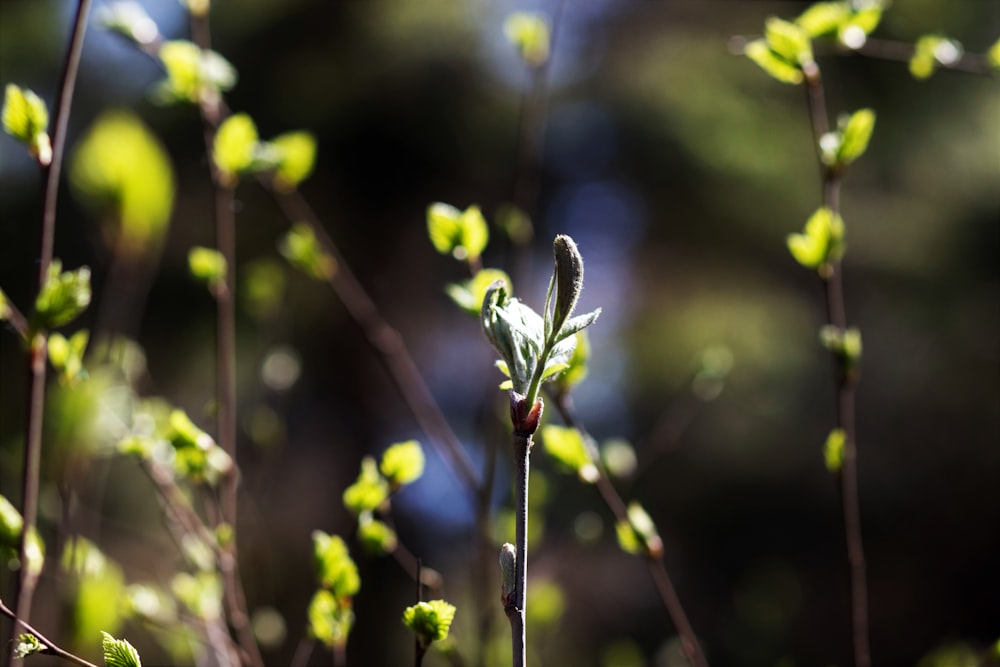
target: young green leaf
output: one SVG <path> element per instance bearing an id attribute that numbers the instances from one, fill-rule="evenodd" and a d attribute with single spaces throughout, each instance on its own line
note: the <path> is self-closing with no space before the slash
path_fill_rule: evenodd
<path id="1" fill-rule="evenodd" d="M 89 339 L 89 330 L 79 330 L 69 340 L 57 332 L 49 335 L 48 344 L 49 361 L 55 369 L 60 372 L 60 380 L 64 383 L 71 383 L 86 376 L 83 366 L 83 358 Z"/>
<path id="2" fill-rule="evenodd" d="M 867 148 L 875 124 L 876 114 L 872 109 L 864 108 L 852 114 L 841 131 L 842 137 L 837 156 L 837 162 L 842 165 L 850 164 L 864 153 Z"/>
<path id="3" fill-rule="evenodd" d="M 34 323 L 35 330 L 50 330 L 65 325 L 77 317 L 89 304 L 91 299 L 90 270 L 85 266 L 73 271 L 62 272 L 62 266 L 60 260 L 53 260 L 49 267 L 46 280 L 36 299 Z"/>
<path id="4" fill-rule="evenodd" d="M 628 522 L 622 521 L 617 524 L 616 529 L 619 543 L 622 549 L 629 553 L 649 555 L 656 557 L 662 554 L 663 545 L 653 520 L 638 502 L 631 502 L 627 508 Z"/>
<path id="5" fill-rule="evenodd" d="M 177 40 L 164 42 L 160 48 L 158 55 L 167 72 L 167 79 L 161 83 L 156 91 L 156 98 L 164 103 L 177 102 L 188 102 L 197 104 L 202 102 L 217 103 L 221 92 L 228 91 L 235 85 L 237 77 L 235 68 L 224 58 L 216 52 L 202 49 L 190 41 Z"/>
<path id="6" fill-rule="evenodd" d="M 940 35 L 926 35 L 919 38 L 915 45 L 913 54 L 910 60 L 909 67 L 912 76 L 919 80 L 927 79 L 933 74 L 939 64 L 947 66 L 952 65 L 960 59 L 963 51 L 962 46 L 959 42 L 952 40 Z"/>
<path id="7" fill-rule="evenodd" d="M 142 46 L 147 46 L 155 42 L 160 37 L 157 25 L 148 15 L 142 5 L 132 0 L 119 0 L 99 7 L 99 21 L 104 28 L 120 34 L 126 38 Z"/>
<path id="8" fill-rule="evenodd" d="M 473 262 L 477 261 L 488 243 L 489 233 L 487 224 L 478 206 L 470 206 L 463 212 L 450 205 L 438 202 L 430 205 L 427 212 L 428 235 L 434 247 L 442 254 L 450 254 L 459 260 Z"/>
<path id="9" fill-rule="evenodd" d="M 550 34 L 551 30 L 548 19 L 544 14 L 531 12 L 515 12 L 505 20 L 503 28 L 507 40 L 514 45 L 523 61 L 531 67 L 540 67 L 548 60 L 550 45 Z"/>
<path id="10" fill-rule="evenodd" d="M 194 247 L 189 251 L 188 258 L 189 270 L 195 278 L 208 284 L 212 290 L 216 291 L 225 285 L 227 266 L 225 257 L 215 249 L 203 247 Z"/>
<path id="11" fill-rule="evenodd" d="M 789 62 L 774 52 L 763 38 L 749 42 L 744 48 L 744 54 L 773 78 L 781 82 L 796 85 L 803 81 L 804 75 L 798 66 Z"/>
<path id="12" fill-rule="evenodd" d="M 165 237 L 172 212 L 175 190 L 173 170 L 165 148 L 142 121 L 132 113 L 125 111 L 104 112 L 87 131 L 74 154 L 70 168 L 70 181 L 74 194 L 101 219 L 107 246 L 123 252 L 134 258 L 160 248 Z"/>
<path id="13" fill-rule="evenodd" d="M 43 652 L 47 650 L 46 646 L 40 642 L 38 638 L 34 635 L 29 633 L 23 633 L 18 635 L 13 653 L 15 659 L 22 659 L 30 655 Z"/>
<path id="14" fill-rule="evenodd" d="M 882 9 L 879 5 L 871 5 L 863 8 L 855 13 L 839 27 L 837 35 L 840 43 L 851 49 L 860 49 L 867 41 L 868 36 L 872 33 L 881 21 Z"/>
<path id="15" fill-rule="evenodd" d="M 333 593 L 325 589 L 321 589 L 316 591 L 309 605 L 308 611 L 309 627 L 309 635 L 329 648 L 341 647 L 345 645 L 354 622 L 354 614 L 350 607 L 340 603 Z"/>
<path id="16" fill-rule="evenodd" d="M 343 500 L 345 507 L 355 515 L 376 510 L 388 499 L 390 491 L 389 484 L 381 475 L 374 459 L 366 456 L 361 463 L 361 469 L 357 480 L 343 492 Z"/>
<path id="17" fill-rule="evenodd" d="M 804 267 L 816 269 L 822 273 L 827 270 L 828 265 L 841 259 L 845 248 L 843 219 L 827 207 L 821 207 L 807 220 L 803 234 L 790 234 L 787 239 L 788 248 L 795 259 Z"/>
<path id="18" fill-rule="evenodd" d="M 383 455 L 380 464 L 380 471 L 393 489 L 414 482 L 423 474 L 425 459 L 423 451 L 418 441 L 410 440 L 405 442 L 397 443 L 389 447 Z"/>
<path id="19" fill-rule="evenodd" d="M 223 183 L 229 186 L 235 185 L 238 174 L 251 170 L 258 148 L 258 135 L 255 123 L 249 116 L 240 112 L 229 117 L 220 125 L 216 135 L 213 147 L 213 160 L 219 172 Z"/>
<path id="20" fill-rule="evenodd" d="M 547 453 L 564 466 L 578 475 L 583 482 L 590 483 L 596 482 L 599 476 L 599 472 L 590 455 L 581 433 L 576 428 L 569 428 L 552 425 L 544 425 L 541 430 L 542 442 Z"/>
<path id="21" fill-rule="evenodd" d="M 275 150 L 277 154 L 277 163 L 274 176 L 276 189 L 285 192 L 294 191 L 311 173 L 314 167 L 316 152 L 316 141 L 311 133 L 300 131 L 284 133 L 273 139 L 269 143 Z"/>
<path id="22" fill-rule="evenodd" d="M 21 88 L 14 84 L 8 84 L 5 89 L 5 95 L 2 113 L 3 130 L 28 147 L 29 152 L 42 166 L 46 166 L 51 162 L 52 156 L 51 142 L 47 132 L 49 118 L 47 108 L 43 100 L 30 90 Z"/>
<path id="23" fill-rule="evenodd" d="M 445 290 L 448 295 L 460 308 L 473 315 L 479 315 L 488 287 L 498 281 L 502 282 L 507 294 L 513 293 L 511 280 L 507 274 L 498 269 L 484 268 L 476 273 L 471 279 L 459 284 L 450 284 L 446 286 Z"/>
<path id="24" fill-rule="evenodd" d="M 843 452 L 846 441 L 846 433 L 841 429 L 835 428 L 829 434 L 824 446 L 824 459 L 827 469 L 832 473 L 837 473 L 841 471 L 843 460 Z"/>
<path id="25" fill-rule="evenodd" d="M 425 648 L 435 641 L 440 641 L 446 639 L 457 608 L 444 600 L 433 600 L 426 602 L 420 602 L 415 605 L 405 609 L 403 615 L 403 623 L 416 634 L 421 646 Z"/>
<path id="26" fill-rule="evenodd" d="M 359 516 L 357 538 L 367 553 L 378 556 L 393 553 L 398 545 L 398 539 L 394 530 L 383 522 L 373 518 L 371 514 L 366 512 Z"/>
<path id="27" fill-rule="evenodd" d="M 575 333 L 575 343 L 572 354 L 566 362 L 567 366 L 563 372 L 553 379 L 553 387 L 556 392 L 562 394 L 566 393 L 585 379 L 588 371 L 588 364 L 590 353 L 590 344 L 586 331 L 581 330 Z"/>
<path id="28" fill-rule="evenodd" d="M 327 534 L 321 531 L 317 530 L 312 533 L 314 548 L 314 560 L 317 570 L 318 579 L 322 587 L 330 591 L 339 599 L 352 597 L 360 590 L 360 579 L 356 565 L 350 556 L 347 546 L 339 536 Z"/>
<path id="29" fill-rule="evenodd" d="M 305 223 L 295 223 L 279 243 L 279 251 L 288 261 L 292 266 L 302 271 L 311 277 L 320 280 L 328 280 L 334 276 L 336 269 L 336 261 L 322 249 L 311 226 Z"/>
<path id="30" fill-rule="evenodd" d="M 851 9 L 846 1 L 833 1 L 829 2 L 817 2 L 810 5 L 794 22 L 811 37 L 815 38 L 833 33 L 851 16 Z"/>
<path id="31" fill-rule="evenodd" d="M 103 632 L 103 646 L 104 658 L 106 667 L 141 667 L 140 656 L 134 647 L 126 640 L 120 640 L 116 639 L 106 632 Z"/>
<path id="32" fill-rule="evenodd" d="M 788 63 L 796 65 L 800 67 L 813 60 L 813 56 L 809 34 L 802 28 L 794 23 L 786 21 L 777 17 L 769 17 L 765 24 L 765 39 L 768 46 L 773 53 Z"/>

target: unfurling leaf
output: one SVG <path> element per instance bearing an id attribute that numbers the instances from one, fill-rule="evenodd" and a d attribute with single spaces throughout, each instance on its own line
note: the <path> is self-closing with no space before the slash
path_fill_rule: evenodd
<path id="1" fill-rule="evenodd" d="M 22 659 L 32 654 L 44 652 L 47 648 L 35 635 L 28 633 L 23 633 L 18 635 L 13 654 L 16 659 Z"/>
<path id="2" fill-rule="evenodd" d="M 377 509 L 388 499 L 390 491 L 389 484 L 381 475 L 374 459 L 366 456 L 361 463 L 361 470 L 356 481 L 343 492 L 343 500 L 345 507 L 354 514 L 359 515 L 364 512 L 371 512 Z"/>
<path id="3" fill-rule="evenodd" d="M 577 474 L 583 482 L 592 483 L 597 481 L 599 472 L 591 457 L 582 435 L 578 429 L 562 427 L 554 425 L 544 425 L 541 430 L 542 443 L 547 453 L 567 468 Z"/>
<path id="4" fill-rule="evenodd" d="M 626 552 L 638 555 L 641 554 L 656 557 L 662 554 L 663 545 L 653 520 L 638 502 L 631 502 L 627 508 L 628 521 L 620 521 L 616 527 L 619 544 Z"/>
<path id="5" fill-rule="evenodd" d="M 829 265 L 841 259 L 845 249 L 845 233 L 843 219 L 827 207 L 820 207 L 807 221 L 803 233 L 788 235 L 787 244 L 792 255 L 802 266 L 819 270 L 822 274 L 829 270 Z"/>
<path id="6" fill-rule="evenodd" d="M 357 538 L 365 550 L 370 554 L 380 556 L 394 552 L 398 544 L 398 539 L 394 530 L 383 522 L 373 518 L 370 513 L 364 513 L 359 516 Z"/>
<path id="7" fill-rule="evenodd" d="M 421 645 L 425 648 L 435 641 L 444 640 L 447 636 L 457 608 L 444 600 L 433 600 L 426 602 L 421 602 L 404 610 L 403 617 L 403 623 L 416 634 Z"/>
<path id="8" fill-rule="evenodd" d="M 931 76 L 939 65 L 951 66 L 961 58 L 963 51 L 962 45 L 958 42 L 947 38 L 941 35 L 926 35 L 919 38 L 914 47 L 914 52 L 910 60 L 909 67 L 912 76 L 919 80 L 927 79 Z"/>
<path id="9" fill-rule="evenodd" d="M 765 24 L 765 39 L 768 46 L 773 53 L 788 63 L 801 67 L 813 60 L 813 56 L 809 34 L 799 26 L 794 23 L 775 17 L 769 17 Z"/>
<path id="10" fill-rule="evenodd" d="M 135 648 L 126 640 L 120 640 L 116 639 L 106 632 L 103 632 L 103 648 L 105 664 L 106 667 L 141 667 L 141 663 L 139 655 Z"/>
<path id="11" fill-rule="evenodd" d="M 279 243 L 279 251 L 288 261 L 291 265 L 317 280 L 328 280 L 334 276 L 336 269 L 336 261 L 322 249 L 312 227 L 305 223 L 295 223 Z"/>
<path id="12" fill-rule="evenodd" d="M 872 109 L 867 108 L 854 112 L 845 124 L 841 132 L 842 138 L 837 157 L 837 162 L 842 165 L 850 164 L 864 153 L 867 147 L 874 128 L 876 118 L 875 113 Z"/>
<path id="13" fill-rule="evenodd" d="M 846 435 L 844 430 L 835 427 L 829 434 L 824 447 L 824 459 L 827 469 L 832 473 L 839 473 L 842 467 L 844 446 L 846 442 Z"/>
<path id="14" fill-rule="evenodd" d="M 330 590 L 321 589 L 316 591 L 309 605 L 308 611 L 309 627 L 309 634 L 329 648 L 341 647 L 345 645 L 354 622 L 354 614 L 349 604 L 342 604 Z"/>
<path id="15" fill-rule="evenodd" d="M 47 108 L 43 100 L 30 90 L 21 88 L 14 84 L 8 84 L 5 89 L 5 94 L 2 112 L 2 122 L 5 132 L 26 145 L 30 154 L 43 166 L 49 165 L 52 158 L 52 151 L 50 139 L 47 130 L 49 118 Z"/>
<path id="16" fill-rule="evenodd" d="M 235 68 L 223 57 L 215 51 L 203 50 L 192 42 L 183 40 L 163 42 L 158 54 L 167 72 L 167 79 L 159 85 L 155 95 L 161 102 L 217 103 L 221 93 L 229 90 L 235 85 L 237 77 Z"/>
<path id="17" fill-rule="evenodd" d="M 518 53 L 525 63 L 532 67 L 539 67 L 547 62 L 549 55 L 551 30 L 548 19 L 544 14 L 529 12 L 515 12 L 506 19 L 503 27 L 505 35 L 509 42 L 517 48 Z"/>
<path id="18" fill-rule="evenodd" d="M 749 42 L 744 49 L 744 54 L 771 76 L 781 82 L 795 85 L 801 83 L 804 78 L 802 71 L 798 66 L 789 62 L 774 52 L 763 38 Z"/>
<path id="19" fill-rule="evenodd" d="M 62 266 L 60 260 L 53 260 L 49 266 L 47 277 L 36 299 L 34 325 L 35 330 L 50 330 L 64 325 L 72 321 L 89 305 L 91 298 L 90 269 L 85 266 L 73 271 L 62 272 Z"/>
<path id="20" fill-rule="evenodd" d="M 418 441 L 410 440 L 390 446 L 383 455 L 380 464 L 380 472 L 394 489 L 416 481 L 423 474 L 425 461 L 424 453 Z"/>
<path id="21" fill-rule="evenodd" d="M 463 212 L 450 205 L 438 202 L 430 205 L 427 210 L 428 235 L 434 247 L 442 254 L 450 254 L 462 261 L 476 262 L 488 243 L 489 233 L 487 224 L 478 206 L 470 206 Z"/>
<path id="22" fill-rule="evenodd" d="M 277 163 L 274 176 L 276 188 L 287 193 L 293 190 L 310 175 L 314 167 L 316 152 L 316 141 L 312 134 L 301 131 L 285 133 L 271 140 L 268 144 L 275 150 Z"/>
<path id="23" fill-rule="evenodd" d="M 851 11 L 847 2 L 841 1 L 833 1 L 831 2 L 816 2 L 809 6 L 794 22 L 811 37 L 818 37 L 832 33 L 838 30 L 843 23 L 850 17 Z"/>
<path id="24" fill-rule="evenodd" d="M 213 161 L 219 171 L 223 183 L 230 186 L 234 185 L 238 174 L 249 171 L 253 164 L 258 148 L 258 135 L 256 127 L 253 121 L 248 115 L 241 113 L 230 116 L 219 126 L 213 147 Z"/>
<path id="25" fill-rule="evenodd" d="M 450 284 L 444 288 L 449 297 L 461 308 L 471 314 L 476 315 L 480 313 L 482 305 L 487 289 L 494 283 L 498 281 L 503 282 L 507 294 L 513 294 L 511 279 L 502 270 L 486 268 L 477 272 L 473 277 L 461 284 Z"/>
<path id="26" fill-rule="evenodd" d="M 353 597 L 360 589 L 360 579 L 356 565 L 351 558 L 347 547 L 342 538 L 317 530 L 312 533 L 314 548 L 314 558 L 319 582 L 322 587 L 331 591 L 338 599 Z"/>

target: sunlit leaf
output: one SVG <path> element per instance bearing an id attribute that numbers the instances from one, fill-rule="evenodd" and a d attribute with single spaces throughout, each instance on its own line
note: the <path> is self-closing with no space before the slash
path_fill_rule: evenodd
<path id="1" fill-rule="evenodd" d="M 508 275 L 499 269 L 484 268 L 476 273 L 472 278 L 460 284 L 449 284 L 445 289 L 446 293 L 457 305 L 470 314 L 476 315 L 480 313 L 487 289 L 496 281 L 503 281 L 508 294 L 513 294 L 512 284 Z"/>
<path id="2" fill-rule="evenodd" d="M 427 212 L 428 235 L 434 247 L 442 254 L 450 254 L 462 261 L 476 261 L 488 243 L 489 233 L 487 224 L 478 206 L 471 206 L 463 212 L 452 206 L 441 202 L 429 205 Z"/>
<path id="3" fill-rule="evenodd" d="M 802 28 L 794 23 L 775 17 L 769 17 L 765 24 L 765 40 L 771 51 L 786 62 L 800 66 L 813 60 L 811 41 L 807 32 Z"/>
<path id="4" fill-rule="evenodd" d="M 360 579 L 356 565 L 351 558 L 347 547 L 342 538 L 317 530 L 312 533 L 314 552 L 314 560 L 317 570 L 318 579 L 322 587 L 329 590 L 339 599 L 353 597 L 360 589 Z"/>
<path id="5" fill-rule="evenodd" d="M 354 614 L 350 607 L 341 605 L 334 594 L 325 589 L 319 589 L 314 595 L 308 607 L 309 635 L 330 648 L 342 646 L 346 643 L 354 622 Z"/>
<path id="6" fill-rule="evenodd" d="M 376 510 L 385 502 L 389 495 L 390 491 L 388 482 L 381 475 L 374 459 L 366 456 L 362 461 L 359 476 L 355 482 L 343 492 L 343 501 L 346 508 L 356 515 Z"/>
<path id="7" fill-rule="evenodd" d="M 396 549 L 398 542 L 397 536 L 394 530 L 382 521 L 373 518 L 367 513 L 359 516 L 357 539 L 368 554 L 383 555 L 391 553 Z"/>
<path id="8" fill-rule="evenodd" d="M 432 600 L 425 602 L 420 602 L 415 605 L 405 609 L 403 615 L 403 623 L 416 634 L 421 645 L 427 648 L 432 642 L 443 640 L 447 637 L 456 612 L 455 606 L 443 600 Z"/>
<path id="9" fill-rule="evenodd" d="M 205 101 L 213 103 L 217 102 L 221 92 L 230 90 L 236 83 L 236 71 L 228 61 L 216 52 L 202 49 L 192 42 L 184 40 L 165 41 L 161 46 L 158 55 L 167 72 L 167 80 L 161 83 L 156 92 L 157 98 L 163 102 L 173 102 L 178 101 L 194 103 Z"/>
<path id="10" fill-rule="evenodd" d="M 103 638 L 103 650 L 105 663 L 106 667 L 141 667 L 140 656 L 134 647 L 126 640 L 120 640 L 116 639 L 106 632 L 102 632 Z"/>
<path id="11" fill-rule="evenodd" d="M 414 440 L 394 444 L 387 449 L 383 455 L 380 464 L 380 471 L 391 486 L 395 488 L 416 481 L 423 474 L 425 461 L 424 453 L 418 441 Z"/>
<path id="12" fill-rule="evenodd" d="M 790 234 L 787 239 L 788 247 L 795 260 L 805 267 L 819 269 L 842 258 L 845 247 L 844 238 L 844 226 L 842 218 L 827 207 L 821 207 L 807 220 L 803 234 Z"/>
<path id="13" fill-rule="evenodd" d="M 838 154 L 838 162 L 844 165 L 849 164 L 862 155 L 867 148 L 875 123 L 876 118 L 875 113 L 872 109 L 866 108 L 858 111 L 851 115 L 842 131 L 842 137 Z"/>
<path id="14" fill-rule="evenodd" d="M 62 326 L 72 321 L 89 305 L 91 298 L 90 269 L 85 266 L 73 271 L 63 272 L 61 262 L 54 259 L 49 266 L 47 277 L 36 299 L 35 312 L 33 323 L 36 329 L 48 330 Z"/>
<path id="15" fill-rule="evenodd" d="M 521 58 L 531 67 L 538 67 L 542 65 L 548 60 L 550 45 L 550 27 L 548 18 L 543 13 L 529 12 L 515 12 L 506 19 L 503 27 L 505 35 L 509 42 L 516 47 Z"/>
<path id="16" fill-rule="evenodd" d="M 227 264 L 224 256 L 215 249 L 203 247 L 196 247 L 189 250 L 188 258 L 189 270 L 194 277 L 208 284 L 214 288 L 224 285 L 227 271 Z"/>
<path id="17" fill-rule="evenodd" d="M 336 261 L 322 249 L 312 227 L 305 223 L 295 223 L 279 242 L 279 251 L 288 261 L 292 266 L 312 277 L 319 280 L 328 280 L 334 276 L 336 269 Z"/>
<path id="18" fill-rule="evenodd" d="M 846 433 L 841 429 L 837 428 L 830 431 L 825 443 L 824 450 L 824 458 L 825 464 L 828 470 L 833 473 L 840 472 L 842 467 L 844 446 L 846 441 Z"/>
<path id="19" fill-rule="evenodd" d="M 50 139 L 47 132 L 49 118 L 47 108 L 43 100 L 30 90 L 21 88 L 14 84 L 8 84 L 5 89 L 4 102 L 2 112 L 2 123 L 5 131 L 28 147 L 29 152 L 41 165 L 46 166 L 51 162 L 52 154 Z"/>
<path id="20" fill-rule="evenodd" d="M 84 135 L 73 157 L 70 169 L 70 180 L 75 195 L 102 220 L 107 246 L 133 256 L 159 248 L 166 234 L 174 202 L 174 175 L 165 149 L 148 128 L 129 111 L 110 111 L 101 115 Z"/>
<path id="21" fill-rule="evenodd" d="M 744 54 L 775 79 L 783 83 L 798 84 L 802 82 L 804 77 L 801 69 L 785 60 L 772 51 L 765 40 L 759 39 L 750 42 L 745 46 Z"/>
<path id="22" fill-rule="evenodd" d="M 816 2 L 811 5 L 795 20 L 796 24 L 804 30 L 810 37 L 818 37 L 835 32 L 850 17 L 851 13 L 848 3 L 843 1 L 835 1 L 833 2 Z"/>
<path id="23" fill-rule="evenodd" d="M 277 151 L 277 165 L 275 169 L 275 184 L 278 189 L 284 191 L 292 191 L 311 174 L 314 166 L 316 153 L 316 141 L 311 133 L 300 131 L 281 134 L 268 143 Z"/>
<path id="24" fill-rule="evenodd" d="M 577 474 L 583 482 L 595 483 L 599 475 L 597 467 L 591 457 L 580 430 L 552 425 L 544 425 L 541 430 L 541 438 L 545 451 L 556 460 L 571 471 Z"/>
<path id="25" fill-rule="evenodd" d="M 219 126 L 213 147 L 213 160 L 224 182 L 229 185 L 235 184 L 237 175 L 250 169 L 254 162 L 258 144 L 258 135 L 255 123 L 248 115 L 241 113 L 230 116 Z"/>

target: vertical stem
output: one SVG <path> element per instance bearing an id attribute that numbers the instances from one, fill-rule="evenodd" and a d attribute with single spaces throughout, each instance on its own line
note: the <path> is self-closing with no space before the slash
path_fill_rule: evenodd
<path id="1" fill-rule="evenodd" d="M 870 667 L 868 600 L 866 562 L 862 539 L 858 485 L 855 414 L 855 387 L 856 375 L 847 368 L 842 356 L 835 354 L 836 413 L 837 425 L 845 434 L 844 450 L 839 478 L 846 546 L 850 574 L 852 637 L 855 667 Z M 819 140 L 829 129 L 822 81 L 818 67 L 814 63 L 805 68 L 807 96 L 817 155 L 821 158 Z M 828 324 L 843 332 L 847 328 L 847 320 L 842 277 L 842 265 L 834 264 L 823 280 Z M 840 175 L 838 169 L 824 165 L 820 158 L 823 203 L 835 213 L 840 213 Z"/>
<path id="2" fill-rule="evenodd" d="M 516 550 L 514 604 L 508 613 L 511 624 L 513 667 L 526 667 L 526 630 L 525 617 L 526 601 L 528 502 L 529 460 L 532 438 L 531 434 L 515 430 L 513 437 L 513 446 L 517 478 L 516 497 L 516 531 L 515 546 Z"/>
<path id="3" fill-rule="evenodd" d="M 47 334 L 39 331 L 30 342 L 30 368 L 27 415 L 27 428 L 22 475 L 22 506 L 23 524 L 19 552 L 21 566 L 15 579 L 14 602 L 14 615 L 24 623 L 29 620 L 36 579 L 28 570 L 29 539 L 36 527 L 47 360 Z M 40 292 L 46 280 L 53 253 L 58 191 L 69 119 L 91 0 L 79 0 L 71 32 L 70 42 L 61 78 L 58 103 L 55 116 L 51 163 L 44 171 L 46 180 L 43 206 L 38 283 Z M 18 635 L 17 624 L 13 623 L 10 635 L 12 640 Z M 10 654 L 5 649 L 3 663 L 7 664 Z"/>

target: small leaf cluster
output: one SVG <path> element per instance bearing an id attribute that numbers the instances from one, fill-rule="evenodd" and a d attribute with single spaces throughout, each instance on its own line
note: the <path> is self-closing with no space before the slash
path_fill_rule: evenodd
<path id="1" fill-rule="evenodd" d="M 315 162 L 316 148 L 314 136 L 306 132 L 296 131 L 283 134 L 267 142 L 260 141 L 256 125 L 250 116 L 243 112 L 231 116 L 221 123 L 217 131 L 213 145 L 212 158 L 222 184 L 228 187 L 235 186 L 240 175 L 273 172 L 275 186 L 282 191 L 292 191 L 311 174 Z"/>
<path id="2" fill-rule="evenodd" d="M 17 638 L 13 653 L 15 659 L 22 659 L 30 655 L 43 652 L 47 650 L 46 646 L 40 642 L 38 638 L 34 635 L 29 633 L 20 633 Z"/>
<path id="3" fill-rule="evenodd" d="M 437 202 L 429 206 L 427 212 L 428 235 L 434 247 L 442 254 L 449 254 L 461 261 L 478 264 L 481 254 L 489 242 L 489 229 L 481 211 L 478 206 L 473 205 L 462 211 L 448 204 Z"/>
<path id="4" fill-rule="evenodd" d="M 320 280 L 328 280 L 333 277 L 336 271 L 336 263 L 333 257 L 323 250 L 318 241 L 312 227 L 306 223 L 295 223 L 279 242 L 278 247 L 280 253 L 292 266 L 313 278 Z"/>
<path id="5" fill-rule="evenodd" d="M 857 111 L 849 115 L 845 114 L 839 119 L 838 130 L 827 133 L 820 138 L 821 159 L 827 167 L 837 172 L 853 162 L 865 152 L 871 137 L 875 124 L 876 116 L 872 109 L 866 108 Z"/>
<path id="6" fill-rule="evenodd" d="M 90 269 L 85 266 L 73 271 L 62 272 L 62 263 L 58 260 L 53 260 L 49 266 L 46 279 L 36 299 L 32 327 L 36 331 L 47 331 L 68 324 L 81 314 L 89 304 L 91 299 Z"/>
<path id="7" fill-rule="evenodd" d="M 60 381 L 67 385 L 87 377 L 83 364 L 83 357 L 89 341 L 89 330 L 79 330 L 68 339 L 59 333 L 52 333 L 48 339 L 48 357 L 51 364 L 59 373 Z"/>
<path id="8" fill-rule="evenodd" d="M 106 667 L 141 667 L 141 662 L 140 657 L 137 651 L 127 640 L 121 639 L 116 639 L 111 635 L 103 631 L 103 650 L 105 663 Z"/>
<path id="9" fill-rule="evenodd" d="M 16 562 L 20 555 L 20 546 L 23 527 L 23 518 L 20 513 L 6 497 L 0 494 L 0 555 L 6 562 Z M 28 545 L 27 552 L 29 573 L 36 577 L 40 574 L 44 566 L 44 544 L 36 530 L 32 529 L 28 535 Z"/>
<path id="10" fill-rule="evenodd" d="M 405 609 L 403 615 L 403 622 L 405 626 L 415 633 L 422 649 L 426 649 L 434 642 L 446 639 L 456 612 L 456 607 L 444 600 L 422 601 Z"/>
<path id="11" fill-rule="evenodd" d="M 801 27 L 813 38 L 829 36 L 835 36 L 838 44 L 851 49 L 857 49 L 864 45 L 868 36 L 874 31 L 881 21 L 884 5 L 880 0 L 871 0 L 864 2 L 850 2 L 843 0 L 831 2 L 817 2 L 805 10 L 794 22 Z"/>
<path id="12" fill-rule="evenodd" d="M 330 649 L 345 646 L 354 622 L 353 598 L 360 589 L 361 582 L 356 565 L 350 556 L 346 545 L 340 537 L 317 530 L 313 532 L 314 557 L 319 587 L 308 606 L 309 634 Z"/>
<path id="13" fill-rule="evenodd" d="M 914 52 L 909 61 L 909 70 L 914 79 L 923 80 L 929 78 L 939 66 L 950 66 L 962 58 L 963 48 L 962 43 L 937 34 L 921 36 L 914 45 Z"/>
<path id="14" fill-rule="evenodd" d="M 8 84 L 5 88 L 4 104 L 2 110 L 2 123 L 5 132 L 26 145 L 29 153 L 41 166 L 48 166 L 52 159 L 51 141 L 47 131 L 49 119 L 47 106 L 39 96 L 29 89 L 23 89 L 14 84 Z"/>
<path id="15" fill-rule="evenodd" d="M 594 322 L 600 314 L 600 309 L 575 317 L 571 317 L 579 298 L 583 284 L 583 259 L 571 237 L 561 235 L 556 237 L 553 246 L 555 265 L 547 294 L 542 316 L 515 298 L 510 298 L 503 283 L 498 281 L 488 288 L 481 308 L 481 322 L 487 338 L 501 357 L 499 366 L 510 378 L 512 391 L 533 407 L 541 382 L 567 369 L 577 341 L 575 334 Z"/>
<path id="16" fill-rule="evenodd" d="M 105 222 L 104 229 L 108 246 L 133 257 L 138 257 L 161 246 L 166 234 L 173 207 L 175 188 L 173 170 L 165 148 L 144 123 L 132 113 L 125 111 L 111 111 L 102 114 L 87 131 L 77 148 L 70 166 L 70 181 L 76 196 Z"/>
<path id="17" fill-rule="evenodd" d="M 375 516 L 387 510 L 391 494 L 398 492 L 403 486 L 417 481 L 423 474 L 425 459 L 421 446 L 415 439 L 391 445 L 382 455 L 381 460 L 377 465 L 373 457 L 366 457 L 362 460 L 360 473 L 356 481 L 344 491 L 343 498 L 344 505 L 358 519 L 358 539 L 369 553 L 379 555 L 393 552 L 397 545 L 397 537 L 392 528 Z"/>
<path id="18" fill-rule="evenodd" d="M 600 472 L 592 458 L 583 436 L 578 429 L 549 425 L 544 425 L 541 430 L 542 443 L 546 452 L 561 464 L 578 475 L 581 481 L 592 484 L 599 478 Z"/>
<path id="19" fill-rule="evenodd" d="M 806 221 L 803 233 L 791 234 L 787 237 L 787 246 L 795 260 L 804 267 L 817 270 L 824 277 L 829 276 L 835 263 L 843 257 L 846 248 L 844 223 L 840 215 L 826 206 L 820 208 Z"/>
<path id="20" fill-rule="evenodd" d="M 662 540 L 652 519 L 639 502 L 633 501 L 628 505 L 627 512 L 628 521 L 619 521 L 616 527 L 617 536 L 620 547 L 628 553 L 658 558 L 662 555 L 663 547 Z"/>
<path id="21" fill-rule="evenodd" d="M 192 42 L 185 40 L 164 41 L 160 46 L 158 56 L 166 71 L 167 78 L 158 85 L 154 92 L 154 98 L 163 103 L 187 103 L 217 105 L 221 97 L 221 93 L 233 89 L 237 80 L 237 71 L 225 58 L 215 51 L 202 49 Z"/>
<path id="22" fill-rule="evenodd" d="M 862 357 L 862 339 L 860 330 L 854 327 L 842 329 L 832 325 L 826 325 L 820 329 L 820 340 L 822 345 L 835 357 L 847 380 L 856 380 Z"/>
<path id="23" fill-rule="evenodd" d="M 198 246 L 191 249 L 188 254 L 188 262 L 189 270 L 193 277 L 207 284 L 212 294 L 217 294 L 226 287 L 227 263 L 222 253 L 212 248 Z"/>
<path id="24" fill-rule="evenodd" d="M 534 12 L 515 12 L 508 16 L 503 25 L 503 32 L 508 41 L 516 48 L 521 59 L 530 67 L 535 68 L 540 67 L 548 61 L 550 49 L 551 29 L 548 18 L 545 14 Z"/>

